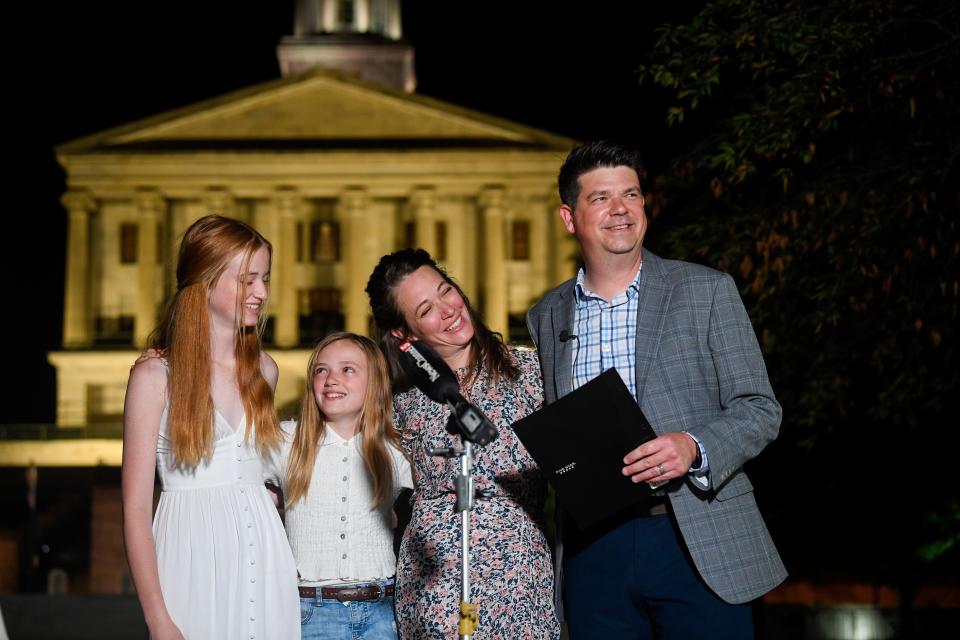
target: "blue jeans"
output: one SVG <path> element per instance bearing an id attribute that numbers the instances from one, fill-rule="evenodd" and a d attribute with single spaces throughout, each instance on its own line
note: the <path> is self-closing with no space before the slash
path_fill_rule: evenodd
<path id="1" fill-rule="evenodd" d="M 394 598 L 390 595 L 379 600 L 342 602 L 335 599 L 300 598 L 302 640 L 397 640 L 397 632 L 394 617 Z M 371 585 L 378 584 L 383 588 L 392 581 L 393 580 L 367 583 Z"/>

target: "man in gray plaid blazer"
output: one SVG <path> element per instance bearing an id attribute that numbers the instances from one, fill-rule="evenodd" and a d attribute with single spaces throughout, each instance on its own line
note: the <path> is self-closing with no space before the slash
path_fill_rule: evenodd
<path id="1" fill-rule="evenodd" d="M 586 532 L 565 524 L 558 556 L 558 582 L 563 577 L 565 613 L 571 638 L 751 638 L 753 633 L 750 602 L 779 584 L 787 575 L 755 503 L 752 486 L 742 467 L 777 436 L 782 412 L 770 386 L 756 336 L 731 276 L 694 264 L 662 259 L 643 248 L 646 221 L 639 181 L 639 157 L 629 149 L 603 142 L 585 144 L 572 151 L 560 172 L 561 218 L 580 244 L 584 266 L 577 277 L 550 291 L 528 314 L 527 322 L 540 354 L 546 402 L 552 402 L 613 365 L 627 383 L 658 437 L 625 454 L 623 473 L 636 482 L 646 482 L 663 494 L 662 504 L 630 513 Z M 589 425 L 584 425 L 584 438 L 590 438 Z"/>

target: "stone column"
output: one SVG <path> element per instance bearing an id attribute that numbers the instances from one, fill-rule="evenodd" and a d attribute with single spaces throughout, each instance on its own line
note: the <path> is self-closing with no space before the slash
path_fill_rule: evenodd
<path id="1" fill-rule="evenodd" d="M 387 35 L 391 38 L 397 40 L 402 37 L 402 28 L 400 6 L 399 0 L 387 0 L 387 10 L 388 14 Z"/>
<path id="2" fill-rule="evenodd" d="M 549 277 L 551 244 L 549 232 L 551 228 L 545 197 L 531 196 L 526 203 L 526 209 L 533 213 L 529 217 L 520 219 L 526 220 L 529 226 L 529 238 L 530 252 L 529 261 L 531 273 L 534 279 L 530 284 L 533 292 L 538 296 L 543 292 Z"/>
<path id="3" fill-rule="evenodd" d="M 210 187 L 205 190 L 203 199 L 205 210 L 205 215 L 215 214 L 233 218 L 236 218 L 236 201 L 232 193 L 227 189 L 220 187 Z"/>
<path id="4" fill-rule="evenodd" d="M 370 0 L 356 0 L 354 7 L 354 26 L 357 32 L 362 33 L 367 33 L 370 29 Z"/>
<path id="5" fill-rule="evenodd" d="M 551 264 L 547 286 L 552 287 L 576 275 L 576 267 L 579 254 L 579 248 L 573 235 L 568 232 L 565 227 L 559 213 L 561 202 L 557 193 L 551 193 L 546 202 L 547 213 L 549 221 L 548 230 L 550 228 L 552 249 Z"/>
<path id="6" fill-rule="evenodd" d="M 368 231 L 366 221 L 368 200 L 366 191 L 362 187 L 348 188 L 340 197 L 338 204 L 338 216 L 345 231 L 346 243 L 344 261 L 346 280 L 344 300 L 345 330 L 363 335 L 368 335 L 369 304 L 364 290 L 376 256 L 367 251 L 367 239 Z"/>
<path id="7" fill-rule="evenodd" d="M 299 293 L 296 270 L 296 226 L 298 217 L 303 205 L 303 198 L 295 188 L 281 188 L 276 191 L 274 200 L 278 223 L 278 235 L 274 243 L 273 260 L 271 275 L 271 308 L 275 310 L 274 340 L 277 347 L 296 347 L 299 343 L 299 314 L 298 299 Z"/>
<path id="8" fill-rule="evenodd" d="M 436 258 L 438 248 L 437 243 L 435 210 L 436 206 L 436 200 L 435 191 L 428 187 L 422 187 L 414 190 L 409 198 L 409 202 L 414 219 L 415 231 L 415 241 L 416 247 L 422 248 Z"/>
<path id="9" fill-rule="evenodd" d="M 323 32 L 332 32 L 337 31 L 337 2 L 334 0 L 328 0 L 322 3 L 322 13 L 320 17 Z"/>
<path id="10" fill-rule="evenodd" d="M 77 348 L 91 346 L 93 339 L 90 286 L 91 267 L 90 262 L 90 214 L 96 209 L 96 202 L 86 191 L 75 190 L 66 192 L 60 201 L 68 213 L 68 246 L 65 279 L 65 292 L 63 334 L 63 348 Z"/>
<path id="11" fill-rule="evenodd" d="M 155 189 L 138 190 L 136 201 L 138 216 L 138 270 L 137 305 L 134 323 L 134 345 L 138 348 L 144 347 L 149 335 L 157 324 L 157 312 L 161 292 L 158 283 L 158 258 L 157 254 L 158 228 L 161 217 L 166 212 L 166 202 Z"/>
<path id="12" fill-rule="evenodd" d="M 501 333 L 506 340 L 509 336 L 505 239 L 504 220 L 505 216 L 504 205 L 505 196 L 504 189 L 498 186 L 491 186 L 483 189 L 478 200 L 481 211 L 484 243 L 484 264 L 482 290 L 484 295 L 483 317 L 491 330 Z"/>
<path id="13" fill-rule="evenodd" d="M 88 424 L 88 411 L 87 380 L 85 376 L 76 370 L 72 365 L 56 365 L 57 391 L 57 414 L 56 418 L 58 427 L 79 427 Z"/>

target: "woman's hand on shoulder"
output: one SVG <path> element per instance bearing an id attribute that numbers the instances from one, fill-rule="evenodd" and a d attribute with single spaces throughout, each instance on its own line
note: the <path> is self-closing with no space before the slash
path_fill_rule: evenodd
<path id="1" fill-rule="evenodd" d="M 161 359 L 166 356 L 167 350 L 162 348 L 156 348 L 150 347 L 140 354 L 131 369 L 138 364 L 154 359 Z"/>
<path id="2" fill-rule="evenodd" d="M 260 364 L 261 372 L 271 389 L 271 390 L 275 391 L 279 376 L 279 371 L 278 366 L 272 357 L 264 351 L 261 351 Z"/>

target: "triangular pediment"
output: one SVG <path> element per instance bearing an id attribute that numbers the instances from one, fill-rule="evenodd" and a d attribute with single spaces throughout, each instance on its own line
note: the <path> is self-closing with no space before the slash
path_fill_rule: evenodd
<path id="1" fill-rule="evenodd" d="M 314 71 L 300 76 L 269 82 L 77 140 L 62 146 L 59 151 L 66 154 L 110 151 L 228 149 L 392 148 L 443 147 L 506 147 L 561 150 L 571 148 L 572 140 L 422 96 L 406 94 L 327 71 Z"/>

